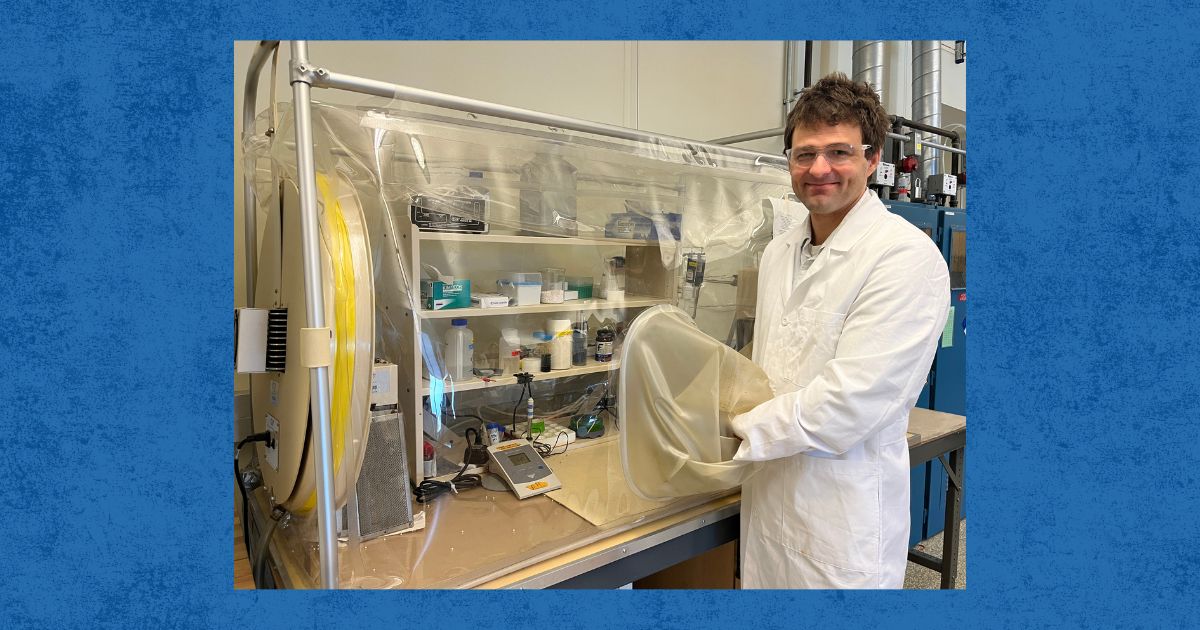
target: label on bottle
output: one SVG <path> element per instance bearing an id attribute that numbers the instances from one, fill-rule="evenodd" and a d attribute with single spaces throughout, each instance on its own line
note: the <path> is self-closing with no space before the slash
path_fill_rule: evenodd
<path id="1" fill-rule="evenodd" d="M 613 341 L 597 341 L 597 348 L 595 357 L 598 362 L 607 362 L 612 360 Z"/>

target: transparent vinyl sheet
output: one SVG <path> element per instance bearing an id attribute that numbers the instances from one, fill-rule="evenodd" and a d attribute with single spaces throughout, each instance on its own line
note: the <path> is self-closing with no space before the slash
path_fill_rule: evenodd
<path id="1" fill-rule="evenodd" d="M 378 99 L 356 106 L 312 105 L 319 202 L 324 209 L 329 196 L 360 208 L 364 237 L 349 243 L 355 268 L 366 263 L 373 288 L 371 321 L 373 342 L 355 353 L 355 371 L 362 356 L 396 364 L 408 480 L 452 479 L 462 468 L 469 442 L 537 437 L 562 489 L 519 501 L 511 491 L 472 487 L 417 503 L 410 488 L 397 488 L 397 501 L 409 501 L 415 518 L 410 530 L 364 541 L 356 533 L 354 508 L 342 524 L 342 585 L 407 588 L 464 586 L 695 503 L 695 494 L 736 486 L 733 474 L 709 489 L 698 483 L 670 492 L 646 485 L 640 498 L 630 487 L 619 446 L 630 429 L 639 441 L 671 445 L 666 462 L 685 452 L 701 464 L 724 452 L 698 437 L 699 423 L 690 441 L 640 417 L 667 418 L 641 394 L 631 406 L 618 391 L 626 356 L 637 356 L 642 372 L 652 367 L 642 359 L 676 351 L 670 340 L 681 335 L 695 342 L 696 387 L 710 378 L 722 387 L 679 403 L 704 407 L 687 417 L 708 416 L 717 428 L 737 402 L 738 387 L 757 392 L 750 375 L 718 348 L 739 351 L 751 342 L 758 259 L 772 235 L 774 201 L 790 193 L 787 170 L 780 164 L 713 154 L 687 142 L 634 142 Z M 281 105 L 274 135 L 256 134 L 245 141 L 246 167 L 254 176 L 261 226 L 296 180 L 294 124 L 289 106 Z M 318 584 L 315 519 L 299 518 L 278 531 L 301 584 Z M 353 390 L 354 414 L 341 438 L 354 464 L 367 440 L 367 391 Z M 628 347 L 629 325 L 648 308 L 678 306 L 646 327 L 660 332 L 647 346 Z M 640 392 L 678 384 L 669 378 L 639 372 Z M 334 238 L 322 219 L 322 243 Z M 353 497 L 339 491 L 339 508 Z"/>

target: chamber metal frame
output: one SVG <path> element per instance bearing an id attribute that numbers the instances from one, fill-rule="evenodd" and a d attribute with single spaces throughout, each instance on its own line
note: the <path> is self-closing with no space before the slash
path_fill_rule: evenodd
<path id="1" fill-rule="evenodd" d="M 782 156 L 648 132 L 466 98 L 334 72 L 309 62 L 307 41 L 291 41 L 290 73 L 295 113 L 297 162 L 299 182 L 304 281 L 307 293 L 307 328 L 325 328 L 324 301 L 319 253 L 314 154 L 312 141 L 311 92 L 313 88 L 333 89 L 418 103 L 534 124 L 641 142 L 671 146 L 690 151 L 747 160 L 758 164 L 771 163 L 786 168 L 786 159 Z M 333 500 L 333 464 L 329 398 L 329 367 L 315 367 L 311 373 L 312 404 L 316 406 L 314 434 L 316 447 L 318 539 L 322 588 L 338 588 L 337 542 Z M 262 66 L 281 43 L 277 40 L 266 40 L 259 43 L 250 61 L 244 92 L 242 142 L 253 136 L 257 95 Z M 253 304 L 257 259 L 256 207 L 252 169 L 245 169 L 244 179 L 247 304 Z"/>

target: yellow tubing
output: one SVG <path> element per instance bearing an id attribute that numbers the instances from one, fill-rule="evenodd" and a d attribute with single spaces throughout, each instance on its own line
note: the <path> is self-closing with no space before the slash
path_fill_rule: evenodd
<path id="1" fill-rule="evenodd" d="M 335 478 L 341 468 L 345 452 L 345 435 L 349 414 L 355 347 L 355 283 L 348 232 L 339 202 L 332 192 L 327 177 L 317 173 L 316 181 L 319 192 L 324 201 L 329 253 L 333 269 L 334 293 L 334 325 L 335 349 L 330 416 Z M 302 514 L 307 513 L 315 507 L 316 497 L 315 489 L 297 511 Z"/>

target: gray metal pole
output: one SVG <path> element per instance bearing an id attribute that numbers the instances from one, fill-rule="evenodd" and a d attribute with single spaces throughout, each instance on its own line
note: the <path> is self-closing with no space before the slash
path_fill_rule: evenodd
<path id="1" fill-rule="evenodd" d="M 246 306 L 254 306 L 257 265 L 257 236 L 255 195 L 252 175 L 246 171 L 244 178 L 244 227 L 246 287 L 247 295 Z M 255 111 L 260 71 L 273 50 L 277 48 L 279 41 L 260 41 L 250 61 L 245 87 L 243 105 L 243 125 L 241 138 L 244 143 L 254 132 Z"/>
<path id="2" fill-rule="evenodd" d="M 307 63 L 307 42 L 293 41 L 291 45 L 291 77 L 295 113 L 298 181 L 300 197 L 302 245 L 308 328 L 325 328 L 325 309 L 319 250 L 319 234 L 316 201 L 315 164 L 312 134 L 310 68 Z M 330 410 L 329 370 L 327 366 L 310 368 L 312 411 L 317 479 L 316 488 L 322 587 L 333 589 L 338 587 L 338 562 L 333 490 L 334 482 Z"/>
<path id="3" fill-rule="evenodd" d="M 730 144 L 776 136 L 782 136 L 785 131 L 785 127 L 776 129 L 759 131 L 716 139 L 709 141 L 710 143 L 719 145 Z M 931 142 L 922 142 L 922 145 L 955 153 L 965 154 L 965 151 L 955 148 Z M 886 137 L 906 142 L 911 142 L 912 138 L 908 136 L 891 132 L 887 132 Z"/>
<path id="4" fill-rule="evenodd" d="M 912 41 L 912 117 L 916 122 L 933 127 L 941 127 L 940 41 Z M 921 154 L 921 171 L 923 178 L 943 173 L 940 156 L 932 150 L 922 149 Z M 922 141 L 935 138 L 931 133 L 919 133 L 917 139 Z"/>
<path id="5" fill-rule="evenodd" d="M 792 83 L 793 69 L 796 55 L 793 50 L 793 41 L 785 40 L 783 49 L 784 61 L 783 89 L 782 114 L 781 119 L 782 123 L 786 125 L 793 88 Z M 718 144 L 721 142 L 713 141 Z"/>
<path id="6" fill-rule="evenodd" d="M 780 166 L 786 166 L 786 159 L 781 155 L 774 155 L 637 130 L 481 101 L 327 71 L 323 68 L 314 68 L 312 87 L 336 89 L 424 104 L 473 113 L 641 142 L 670 144 L 682 149 L 693 148 L 700 149 L 712 154 L 747 160 L 753 162 L 772 162 Z"/>
<path id="7" fill-rule="evenodd" d="M 734 144 L 736 143 L 767 138 L 775 136 L 782 138 L 786 128 L 781 126 L 780 128 L 758 131 L 711 140 L 710 143 L 720 145 Z"/>
<path id="8" fill-rule="evenodd" d="M 928 141 L 921 141 L 922 148 L 931 148 L 955 154 L 966 155 L 966 151 L 961 149 L 940 144 Z"/>

